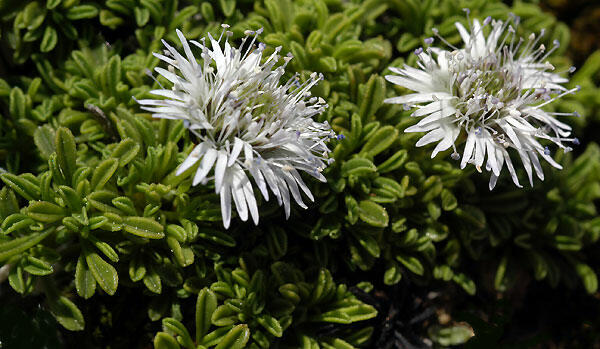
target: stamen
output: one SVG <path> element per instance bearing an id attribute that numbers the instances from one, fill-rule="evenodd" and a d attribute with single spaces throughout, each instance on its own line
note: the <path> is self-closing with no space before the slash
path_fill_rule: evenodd
<path id="1" fill-rule="evenodd" d="M 551 153 L 547 145 L 544 149 L 544 154 L 546 155 L 550 155 Z"/>

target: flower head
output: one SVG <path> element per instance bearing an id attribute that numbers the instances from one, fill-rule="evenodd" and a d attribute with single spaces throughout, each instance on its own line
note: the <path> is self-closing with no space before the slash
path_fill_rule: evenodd
<path id="1" fill-rule="evenodd" d="M 518 26 L 518 18 L 514 17 L 505 22 L 493 20 L 488 16 L 481 25 L 478 20 L 473 20 L 468 31 L 460 22 L 455 24 L 464 43 L 464 48 L 455 48 L 434 30 L 435 36 L 451 49 L 447 50 L 433 47 L 414 51 L 418 58 L 418 68 L 406 66 L 402 69 L 390 68 L 395 75 L 387 75 L 386 80 L 416 92 L 406 95 L 387 99 L 386 103 L 397 103 L 417 108 L 411 115 L 423 118 L 415 125 L 408 128 L 404 132 L 428 132 L 416 143 L 416 147 L 439 141 L 432 154 L 432 159 L 441 151 L 453 148 L 452 158 L 458 161 L 461 157 L 456 148 L 456 142 L 466 140 L 461 161 L 461 168 L 472 162 L 480 173 L 485 162 L 485 169 L 492 172 L 490 180 L 490 190 L 494 187 L 505 162 L 515 184 L 521 187 L 508 151 L 515 151 L 519 156 L 532 186 L 532 171 L 543 181 L 543 171 L 538 157 L 542 157 L 553 166 L 560 169 L 560 165 L 553 160 L 550 149 L 539 142 L 552 143 L 566 151 L 572 150 L 564 142 L 576 142 L 576 138 L 569 138 L 571 127 L 557 120 L 555 116 L 574 115 L 576 113 L 556 113 L 544 111 L 543 107 L 567 94 L 574 92 L 578 89 L 567 90 L 563 85 L 569 80 L 554 71 L 554 67 L 546 59 L 560 45 L 556 40 L 549 50 L 538 41 L 545 33 L 532 34 L 526 39 L 517 36 L 513 25 Z M 428 37 L 425 44 L 431 44 L 434 40 Z M 483 31 L 488 29 L 489 33 L 486 38 Z"/>
<path id="2" fill-rule="evenodd" d="M 254 45 L 261 31 L 247 33 L 239 48 L 233 47 L 227 39 L 231 34 L 224 24 L 224 32 L 218 40 L 208 34 L 209 48 L 204 40 L 188 42 L 181 32 L 177 31 L 185 56 L 163 41 L 166 53 L 154 55 L 168 64 L 168 69 L 156 68 L 156 72 L 172 82 L 173 88 L 155 90 L 150 93 L 166 98 L 138 100 L 143 109 L 153 112 L 154 118 L 181 119 L 199 142 L 178 169 L 178 176 L 198 163 L 192 184 L 205 184 L 213 180 L 216 193 L 220 196 L 223 223 L 226 229 L 230 224 L 232 199 L 241 219 L 245 221 L 251 216 L 255 224 L 260 220 L 251 177 L 265 199 L 269 200 L 269 189 L 286 211 L 286 218 L 290 213 L 290 196 L 302 207 L 306 208 L 301 196 L 301 191 L 312 201 L 313 196 L 298 172 L 303 171 L 321 181 L 326 181 L 321 172 L 331 160 L 328 156 L 329 150 L 325 142 L 334 136 L 329 124 L 314 121 L 312 117 L 323 112 L 327 105 L 322 98 L 311 97 L 309 90 L 323 78 L 313 73 L 308 81 L 300 83 L 297 75 L 282 85 L 280 81 L 291 56 L 284 57 L 282 64 L 278 64 L 280 47 L 263 60 L 264 44 Z M 199 62 L 195 57 L 190 43 L 201 50 Z"/>

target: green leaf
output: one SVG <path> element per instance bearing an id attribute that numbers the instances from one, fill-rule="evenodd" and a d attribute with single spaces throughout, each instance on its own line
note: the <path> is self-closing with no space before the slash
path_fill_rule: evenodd
<path id="1" fill-rule="evenodd" d="M 311 303 L 317 303 L 322 301 L 325 299 L 335 291 L 335 285 L 332 279 L 331 273 L 326 269 L 322 268 L 319 272 L 316 284 L 312 290 L 310 295 L 310 299 Z"/>
<path id="2" fill-rule="evenodd" d="M 508 259 L 506 255 L 504 255 L 501 259 L 499 263 L 498 267 L 496 271 L 494 283 L 495 288 L 499 291 L 503 291 L 506 290 L 506 279 L 505 281 L 506 273 L 507 269 Z"/>
<path id="3" fill-rule="evenodd" d="M 343 311 L 338 309 L 330 311 L 318 315 L 311 319 L 311 320 L 319 322 L 326 322 L 342 324 L 348 324 L 352 323 L 351 317 Z"/>
<path id="4" fill-rule="evenodd" d="M 130 198 L 125 196 L 121 196 L 113 199 L 111 201 L 114 206 L 119 209 L 125 213 L 129 215 L 134 216 L 138 213 L 135 206 L 133 202 Z"/>
<path id="5" fill-rule="evenodd" d="M 287 300 L 293 303 L 294 304 L 298 304 L 301 300 L 301 298 L 299 294 L 299 287 L 294 284 L 289 283 L 280 286 L 279 289 L 280 294 Z"/>
<path id="6" fill-rule="evenodd" d="M 15 213 L 5 218 L 1 226 L 1 230 L 3 234 L 7 235 L 15 231 L 18 231 L 22 229 L 26 228 L 35 223 L 33 220 L 26 215 L 20 213 Z"/>
<path id="7" fill-rule="evenodd" d="M 143 279 L 142 278 L 146 275 L 146 268 L 141 256 L 141 255 L 137 254 L 130 260 L 129 267 L 129 273 L 130 277 L 133 282 L 136 282 Z"/>
<path id="8" fill-rule="evenodd" d="M 76 146 L 74 137 L 69 129 L 62 127 L 56 131 L 55 146 L 57 157 L 57 163 L 65 179 L 66 179 L 69 184 L 76 169 Z"/>
<path id="9" fill-rule="evenodd" d="M 360 304 L 356 304 L 338 309 L 339 311 L 343 311 L 345 314 L 349 316 L 352 322 L 362 321 L 367 320 L 373 318 L 377 316 L 377 312 L 374 307 L 362 303 L 358 303 Z"/>
<path id="10" fill-rule="evenodd" d="M 195 319 L 196 321 L 196 342 L 200 342 L 203 337 L 207 334 L 210 327 L 211 323 L 212 316 L 217 307 L 217 298 L 215 294 L 209 289 L 205 287 L 199 292 L 196 305 Z"/>
<path id="11" fill-rule="evenodd" d="M 161 294 L 162 292 L 162 284 L 160 276 L 152 269 L 154 268 L 149 268 L 143 278 L 143 282 L 146 287 L 152 292 L 157 294 Z"/>
<path id="12" fill-rule="evenodd" d="M 235 247 L 236 243 L 235 239 L 230 235 L 215 229 L 201 228 L 198 232 L 198 237 L 207 240 L 211 241 L 224 246 L 231 247 Z"/>
<path id="13" fill-rule="evenodd" d="M 112 151 L 111 157 L 119 160 L 119 167 L 123 167 L 134 159 L 137 155 L 140 149 L 140 145 L 133 140 L 128 138 L 119 143 L 116 148 Z"/>
<path id="14" fill-rule="evenodd" d="M 468 278 L 465 274 L 461 273 L 459 274 L 455 274 L 452 278 L 452 280 L 462 287 L 469 295 L 475 295 L 476 291 L 476 285 L 472 279 Z"/>
<path id="15" fill-rule="evenodd" d="M 555 236 L 554 237 L 554 245 L 555 245 L 557 249 L 562 250 L 572 251 L 576 251 L 580 250 L 582 246 L 581 241 L 571 236 L 563 235 L 557 235 Z"/>
<path id="16" fill-rule="evenodd" d="M 288 246 L 287 234 L 283 228 L 279 227 L 270 226 L 266 233 L 266 240 L 267 248 L 274 261 L 277 260 L 286 254 Z"/>
<path id="17" fill-rule="evenodd" d="M 187 233 L 185 229 L 181 226 L 173 224 L 171 224 L 167 226 L 166 231 L 167 235 L 176 239 L 178 242 L 183 243 L 186 241 L 187 237 Z"/>
<path id="18" fill-rule="evenodd" d="M 19 205 L 14 192 L 5 186 L 0 191 L 0 220 L 18 212 L 19 212 Z"/>
<path id="19" fill-rule="evenodd" d="M 359 114 L 362 120 L 366 120 L 370 117 L 373 116 L 382 104 L 385 97 L 386 89 L 386 82 L 382 77 L 372 74 L 364 89 L 363 95 L 359 97 L 360 104 L 359 107 Z"/>
<path id="20" fill-rule="evenodd" d="M 238 311 L 231 305 L 226 303 L 226 304 L 217 307 L 213 313 L 211 319 L 212 323 L 217 326 L 226 326 L 235 324 L 238 320 Z"/>
<path id="21" fill-rule="evenodd" d="M 97 253 L 93 252 L 86 251 L 85 258 L 89 269 L 100 286 L 107 294 L 112 295 L 116 292 L 118 284 L 118 275 L 116 269 L 110 264 L 102 259 Z"/>
<path id="22" fill-rule="evenodd" d="M 322 72 L 335 72 L 337 69 L 337 62 L 335 58 L 330 56 L 326 57 L 323 57 L 319 58 L 319 70 Z"/>
<path id="23" fill-rule="evenodd" d="M 243 325 L 238 325 L 232 328 L 219 343 L 214 349 L 240 349 L 244 348 L 250 337 L 250 330 L 246 324 L 241 324 Z"/>
<path id="24" fill-rule="evenodd" d="M 0 177 L 5 184 L 18 194 L 24 198 L 28 200 L 35 200 L 39 199 L 40 195 L 40 190 L 39 181 L 35 183 L 27 178 L 23 175 L 18 176 L 10 173 L 1 173 Z"/>
<path id="25" fill-rule="evenodd" d="M 91 5 L 78 5 L 72 7 L 68 9 L 66 13 L 66 17 L 71 20 L 77 20 L 91 18 L 98 16 L 98 9 Z"/>
<path id="26" fill-rule="evenodd" d="M 439 195 L 440 195 L 443 189 L 443 184 L 440 177 L 436 176 L 429 176 L 423 183 L 422 188 L 423 194 L 421 200 L 426 203 L 432 200 Z"/>
<path id="27" fill-rule="evenodd" d="M 162 321 L 163 328 L 172 332 L 178 336 L 177 341 L 181 343 L 184 347 L 194 349 L 195 347 L 190 335 L 188 331 L 182 323 L 177 320 L 173 318 L 164 318 Z"/>
<path id="28" fill-rule="evenodd" d="M 598 282 L 597 275 L 591 267 L 586 264 L 582 263 L 577 263 L 575 266 L 575 270 L 581 279 L 588 294 L 592 294 L 596 292 L 598 288 Z"/>
<path id="29" fill-rule="evenodd" d="M 466 343 L 470 338 L 474 336 L 473 330 L 469 327 L 464 325 L 457 325 L 450 327 L 443 327 L 439 325 L 434 325 L 429 328 L 428 333 L 430 338 L 435 342 L 445 347 L 450 346 L 455 346 Z"/>
<path id="30" fill-rule="evenodd" d="M 360 219 L 370 225 L 377 227 L 385 227 L 389 224 L 389 219 L 388 214 L 385 208 L 376 203 L 369 200 L 362 200 L 359 204 L 359 215 Z"/>
<path id="31" fill-rule="evenodd" d="M 50 228 L 43 232 L 39 233 L 35 233 L 5 242 L 0 243 L 0 262 L 7 260 L 11 257 L 21 253 L 25 251 L 39 243 L 51 233 L 54 232 L 54 228 Z"/>
<path id="32" fill-rule="evenodd" d="M 58 6 L 63 1 L 61 0 L 47 0 L 46 3 L 46 8 L 50 10 L 51 10 Z"/>
<path id="33" fill-rule="evenodd" d="M 225 17 L 230 17 L 234 14 L 236 5 L 236 0 L 219 0 L 219 4 Z"/>
<path id="34" fill-rule="evenodd" d="M 450 211 L 455 209 L 457 206 L 457 200 L 450 190 L 444 188 L 441 193 L 442 208 L 446 211 Z"/>
<path id="35" fill-rule="evenodd" d="M 68 330 L 73 331 L 80 331 L 84 329 L 85 323 L 82 313 L 74 303 L 62 295 L 59 299 L 49 300 L 49 307 L 51 312 L 60 324 Z"/>
<path id="36" fill-rule="evenodd" d="M 356 349 L 356 347 L 345 341 L 339 338 L 335 338 L 332 342 L 331 340 L 331 345 L 330 345 L 326 343 L 320 343 L 322 344 L 324 349 Z"/>
<path id="37" fill-rule="evenodd" d="M 48 275 L 53 272 L 53 268 L 51 264 L 38 258 L 31 256 L 27 256 L 22 262 L 23 267 L 24 271 L 28 272 L 30 274 L 40 276 Z"/>
<path id="38" fill-rule="evenodd" d="M 418 275 L 423 275 L 424 273 L 424 268 L 420 261 L 416 257 L 412 256 L 408 256 L 398 255 L 397 254 L 396 259 L 400 262 L 408 269 L 412 272 Z"/>
<path id="39" fill-rule="evenodd" d="M 167 244 L 173 254 L 178 265 L 182 266 L 186 266 L 186 259 L 184 255 L 183 250 L 180 243 L 174 238 L 167 235 L 166 240 Z"/>
<path id="40" fill-rule="evenodd" d="M 376 131 L 368 140 L 360 151 L 368 156 L 373 157 L 385 150 L 389 148 L 395 141 L 398 135 L 398 131 L 392 126 L 384 126 Z"/>
<path id="41" fill-rule="evenodd" d="M 276 337 L 281 337 L 283 333 L 283 330 L 278 320 L 273 317 L 266 314 L 264 314 L 258 317 L 257 318 L 257 322 L 271 334 Z"/>
<path id="42" fill-rule="evenodd" d="M 65 209 L 55 204 L 45 201 L 32 201 L 28 207 L 27 212 L 28 216 L 38 221 L 46 223 L 50 223 L 55 222 L 61 220 L 66 215 Z"/>
<path id="43" fill-rule="evenodd" d="M 96 190 L 102 189 L 105 184 L 111 179 L 117 169 L 119 165 L 119 161 L 116 159 L 110 158 L 106 159 L 99 164 L 95 170 L 91 180 L 91 187 Z"/>
<path id="44" fill-rule="evenodd" d="M 106 85 L 106 92 L 116 95 L 117 93 L 117 85 L 121 79 L 121 60 L 119 55 L 113 55 L 110 59 L 105 67 L 105 70 L 103 75 L 104 81 Z"/>
<path id="45" fill-rule="evenodd" d="M 90 235 L 88 238 L 89 243 L 90 242 L 100 251 L 108 258 L 113 262 L 115 263 L 119 261 L 119 259 L 118 255 L 114 249 L 107 243 L 99 240 L 94 236 Z"/>
<path id="46" fill-rule="evenodd" d="M 26 117 L 26 108 L 27 108 L 25 95 L 21 89 L 15 86 L 11 91 L 9 98 L 9 112 L 14 119 L 21 119 Z"/>
<path id="47" fill-rule="evenodd" d="M 157 349 L 179 349 L 181 348 L 177 341 L 172 336 L 165 332 L 158 332 L 155 337 L 154 340 L 154 348 Z"/>
<path id="48" fill-rule="evenodd" d="M 113 30 L 115 29 L 120 25 L 124 23 L 123 19 L 115 15 L 110 11 L 106 9 L 102 9 L 100 12 L 100 23 L 104 26 L 106 26 Z"/>
<path id="49" fill-rule="evenodd" d="M 351 175 L 360 176 L 373 173 L 377 171 L 377 169 L 373 163 L 369 160 L 364 158 L 355 158 L 345 162 L 342 166 L 341 173 L 343 177 L 347 177 Z"/>
<path id="50" fill-rule="evenodd" d="M 80 255 L 76 266 L 75 275 L 75 282 L 76 290 L 79 296 L 83 297 L 84 299 L 88 299 L 94 295 L 96 287 L 96 281 L 83 256 L 84 255 Z"/>
<path id="51" fill-rule="evenodd" d="M 392 285 L 396 284 L 401 280 L 402 276 L 402 274 L 398 265 L 395 261 L 389 261 L 387 268 L 384 274 L 384 284 L 388 285 Z"/>
<path id="52" fill-rule="evenodd" d="M 82 202 L 80 197 L 78 193 L 72 188 L 68 186 L 64 186 L 60 185 L 58 192 L 63 200 L 65 201 L 72 213 L 73 212 L 80 212 L 82 208 Z"/>
<path id="53" fill-rule="evenodd" d="M 378 258 L 380 254 L 380 248 L 378 243 L 376 239 L 367 232 L 363 231 L 355 231 L 354 235 L 362 247 L 373 257 Z"/>
<path id="54" fill-rule="evenodd" d="M 58 36 L 56 31 L 53 27 L 49 26 L 46 26 L 42 40 L 40 44 L 40 51 L 43 52 L 49 52 L 53 50 L 56 45 L 58 41 Z"/>
<path id="55" fill-rule="evenodd" d="M 349 137 L 349 141 L 352 143 L 353 147 L 354 147 L 358 146 L 361 142 L 362 138 L 362 132 L 363 130 L 362 121 L 359 115 L 355 113 L 351 115 L 351 125 Z"/>
<path id="56" fill-rule="evenodd" d="M 164 227 L 153 219 L 146 217 L 127 217 L 124 221 L 123 229 L 127 232 L 134 235 L 145 238 L 152 239 L 161 239 L 165 237 L 164 231 Z"/>
<path id="57" fill-rule="evenodd" d="M 25 293 L 26 288 L 27 286 L 25 280 L 23 276 L 23 269 L 19 263 L 15 265 L 11 265 L 8 277 L 9 283 L 12 288 L 17 292 L 21 294 Z"/>
<path id="58" fill-rule="evenodd" d="M 134 16 L 136 20 L 136 24 L 140 27 L 141 27 L 145 26 L 148 22 L 150 18 L 150 12 L 147 8 L 143 8 L 135 7 L 134 10 Z"/>
<path id="59" fill-rule="evenodd" d="M 37 128 L 34 133 L 34 142 L 39 150 L 41 155 L 44 160 L 48 160 L 51 154 L 55 152 L 55 146 L 54 142 L 55 136 L 55 132 L 53 128 L 47 124 L 44 125 Z"/>

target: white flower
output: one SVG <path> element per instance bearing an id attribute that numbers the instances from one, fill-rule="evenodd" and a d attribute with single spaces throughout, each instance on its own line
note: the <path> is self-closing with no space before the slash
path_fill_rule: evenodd
<path id="1" fill-rule="evenodd" d="M 253 45 L 260 32 L 247 32 L 239 48 L 232 47 L 227 39 L 232 33 L 225 32 L 224 48 L 221 48 L 223 35 L 216 41 L 209 33 L 210 49 L 203 40 L 189 42 L 201 49 L 200 62 L 196 59 L 188 42 L 181 32 L 177 31 L 185 56 L 163 41 L 166 53 L 154 55 L 168 64 L 168 70 L 159 67 L 154 70 L 174 84 L 172 89 L 158 89 L 150 92 L 167 99 L 138 100 L 143 109 L 153 112 L 153 116 L 158 118 L 181 119 L 197 139 L 198 143 L 177 170 L 178 176 L 199 162 L 193 180 L 193 186 L 214 180 L 215 191 L 220 197 L 223 223 L 226 229 L 230 224 L 232 199 L 243 222 L 251 216 L 255 224 L 260 220 L 251 177 L 265 199 L 269 199 L 269 189 L 285 210 L 287 218 L 290 214 L 290 196 L 304 209 L 301 191 L 312 201 L 313 196 L 298 172 L 303 171 L 322 181 L 327 181 L 321 172 L 331 161 L 325 141 L 335 136 L 328 124 L 314 121 L 312 117 L 323 112 L 327 105 L 322 98 L 311 97 L 309 90 L 323 77 L 313 73 L 308 81 L 300 85 L 297 75 L 281 86 L 280 80 L 291 57 L 285 57 L 283 64 L 278 65 L 280 47 L 263 61 L 264 44 Z"/>
<path id="2" fill-rule="evenodd" d="M 432 154 L 432 158 L 451 147 L 455 150 L 451 156 L 455 161 L 460 159 L 455 143 L 466 141 L 462 157 L 461 168 L 472 162 L 480 173 L 485 161 L 485 169 L 492 172 L 489 185 L 493 189 L 505 162 L 515 184 L 521 188 L 508 149 L 514 149 L 519 156 L 533 187 L 532 171 L 543 181 L 544 177 L 538 155 L 557 168 L 562 168 L 550 155 L 550 150 L 541 144 L 539 140 L 546 140 L 567 151 L 572 150 L 562 142 L 578 143 L 577 138 L 569 138 L 571 128 L 566 124 L 557 120 L 556 116 L 579 115 L 575 113 L 554 113 L 545 111 L 541 108 L 558 99 L 579 89 L 568 90 L 561 85 L 569 80 L 554 72 L 554 67 L 545 60 L 560 45 L 556 41 L 550 50 L 538 44 L 543 32 L 538 36 L 531 34 L 526 40 L 516 36 L 512 23 L 519 24 L 517 16 L 506 22 L 492 20 L 489 16 L 482 24 L 474 19 L 468 31 L 460 22 L 455 24 L 465 46 L 461 49 L 454 47 L 441 37 L 434 28 L 434 34 L 452 50 L 429 47 L 424 51 L 421 47 L 414 52 L 418 57 L 418 69 L 406 65 L 403 69 L 389 68 L 395 75 L 385 76 L 388 81 L 414 91 L 415 93 L 387 99 L 386 103 L 397 103 L 417 108 L 411 116 L 424 117 L 415 125 L 408 128 L 404 132 L 427 132 L 415 145 L 420 146 L 439 141 Z M 424 43 L 431 44 L 434 38 L 427 38 Z M 485 37 L 484 32 L 489 25 L 489 34 Z"/>

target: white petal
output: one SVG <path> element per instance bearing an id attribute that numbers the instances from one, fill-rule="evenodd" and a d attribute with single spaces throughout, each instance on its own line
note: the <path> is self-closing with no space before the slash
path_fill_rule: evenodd
<path id="1" fill-rule="evenodd" d="M 269 199 L 268 191 L 266 182 L 261 170 L 258 166 L 249 166 L 249 169 L 250 173 L 258 187 L 265 200 L 268 201 Z"/>
<path id="2" fill-rule="evenodd" d="M 498 123 L 498 124 L 506 133 L 511 141 L 512 141 L 516 148 L 520 148 L 522 147 L 518 137 L 514 130 L 512 126 L 510 126 L 507 122 L 503 121 L 499 122 Z"/>
<path id="3" fill-rule="evenodd" d="M 177 92 L 172 90 L 159 89 L 155 90 L 148 91 L 152 94 L 164 97 L 181 101 L 183 101 L 188 97 L 190 97 L 188 95 L 181 92 Z"/>
<path id="4" fill-rule="evenodd" d="M 227 153 L 223 150 L 219 150 L 217 159 L 215 167 L 215 191 L 216 193 L 220 192 L 221 187 L 222 185 L 226 170 L 227 160 L 228 160 Z"/>
<path id="5" fill-rule="evenodd" d="M 248 217 L 248 210 L 242 183 L 242 176 L 238 173 L 233 173 L 233 175 L 229 175 L 232 179 L 231 193 L 239 216 L 242 221 L 247 221 Z M 233 169 L 229 171 L 237 171 Z"/>
<path id="6" fill-rule="evenodd" d="M 468 135 L 460 167 L 464 169 L 467 164 L 471 159 L 474 151 L 475 145 L 475 141 L 476 135 L 472 132 L 471 131 Z"/>
<path id="7" fill-rule="evenodd" d="M 221 209 L 223 224 L 226 230 L 229 227 L 231 218 L 231 191 L 229 185 L 225 184 L 221 189 L 220 195 Z"/>
<path id="8" fill-rule="evenodd" d="M 196 60 L 193 54 L 192 53 L 188 43 L 182 32 L 178 29 L 176 29 L 176 32 L 183 46 L 185 54 L 186 54 L 188 60 L 191 64 L 194 69 L 197 69 L 198 67 Z"/>
<path id="9" fill-rule="evenodd" d="M 285 182 L 286 181 L 282 178 L 284 174 L 281 174 L 282 170 L 278 170 L 279 174 L 280 175 L 275 178 L 276 179 L 279 190 L 283 204 L 286 217 L 286 219 L 288 219 L 290 215 L 290 197 L 288 187 Z"/>
<path id="10" fill-rule="evenodd" d="M 461 23 L 457 22 L 456 21 L 455 25 L 457 28 L 460 35 L 466 46 L 470 45 L 471 41 L 471 38 L 470 34 Z"/>
<path id="11" fill-rule="evenodd" d="M 405 133 L 424 132 L 439 128 L 441 124 L 438 122 L 431 122 L 424 125 L 421 125 L 417 124 L 409 127 L 404 130 Z"/>
<path id="12" fill-rule="evenodd" d="M 210 56 L 215 62 L 217 68 L 217 72 L 223 74 L 221 73 L 225 72 L 227 67 L 225 58 L 222 51 L 219 43 L 214 39 L 210 33 L 208 33 L 209 40 L 211 41 L 211 48 L 208 52 Z"/>
<path id="13" fill-rule="evenodd" d="M 536 149 L 539 154 L 549 163 L 554 167 L 558 169 L 562 169 L 562 166 L 555 161 L 550 155 L 545 154 L 543 150 L 539 149 Z"/>
<path id="14" fill-rule="evenodd" d="M 205 143 L 201 143 L 196 146 L 184 161 L 179 167 L 176 172 L 176 176 L 180 175 L 191 167 L 198 161 L 199 161 L 204 152 L 205 148 Z"/>
<path id="15" fill-rule="evenodd" d="M 194 177 L 192 185 L 196 185 L 202 181 L 206 176 L 213 166 L 217 156 L 217 151 L 213 148 L 209 148 L 206 152 Z"/>
<path id="16" fill-rule="evenodd" d="M 486 43 L 481 26 L 478 20 L 474 18 L 473 23 L 473 25 L 474 45 L 475 50 L 480 58 L 487 54 L 486 49 Z"/>
<path id="17" fill-rule="evenodd" d="M 164 77 L 172 83 L 176 83 L 181 82 L 182 79 L 178 76 L 177 75 L 166 70 L 160 67 L 156 67 L 155 70 L 158 73 Z"/>
<path id="18" fill-rule="evenodd" d="M 401 96 L 388 98 L 384 100 L 384 103 L 392 104 L 419 103 L 434 101 L 434 97 L 438 99 L 449 99 L 453 97 L 449 94 L 444 92 L 431 92 L 429 93 L 419 93 L 409 94 Z"/>
<path id="19" fill-rule="evenodd" d="M 500 168 L 498 167 L 498 163 L 496 159 L 496 147 L 493 142 L 494 141 L 488 140 L 486 143 L 488 158 L 488 164 L 490 164 L 492 170 L 494 174 L 494 175 L 499 176 L 500 172 Z"/>
<path id="20" fill-rule="evenodd" d="M 259 219 L 259 214 L 257 204 L 252 187 L 251 183 L 247 177 L 243 181 L 243 187 L 244 193 L 250 214 L 252 218 L 255 225 L 258 225 Z"/>
<path id="21" fill-rule="evenodd" d="M 227 165 L 228 167 L 232 166 L 235 162 L 243 147 L 244 143 L 242 140 L 237 137 L 235 137 L 233 147 L 231 153 L 230 153 Z"/>
<path id="22" fill-rule="evenodd" d="M 385 75 L 385 79 L 394 84 L 399 85 L 414 91 L 423 92 L 432 92 L 433 86 L 417 80 L 410 78 L 406 78 L 401 76 L 393 75 Z"/>
<path id="23" fill-rule="evenodd" d="M 417 125 L 422 126 L 424 126 L 430 123 L 435 122 L 455 114 L 455 109 L 450 107 L 439 111 L 437 111 L 422 119 L 421 119 Z"/>
<path id="24" fill-rule="evenodd" d="M 284 176 L 283 177 L 287 184 L 291 192 L 293 197 L 299 206 L 306 209 L 307 207 L 302 200 L 300 192 L 296 182 L 292 176 L 286 171 L 283 171 Z"/>
<path id="25" fill-rule="evenodd" d="M 498 176 L 494 174 L 493 173 L 490 177 L 489 186 L 489 190 L 493 190 L 495 187 L 497 182 Z"/>
<path id="26" fill-rule="evenodd" d="M 544 177 L 543 170 L 540 163 L 538 158 L 535 152 L 531 151 L 529 152 L 528 152 L 534 168 L 537 175 L 540 180 L 544 180 Z"/>
<path id="27" fill-rule="evenodd" d="M 531 186 L 533 187 L 532 171 L 532 167 L 531 162 L 526 150 L 523 150 L 519 149 L 518 151 L 522 161 L 523 165 L 528 176 L 529 181 Z"/>
<path id="28" fill-rule="evenodd" d="M 294 178 L 298 185 L 310 200 L 314 202 L 314 198 L 311 192 L 304 182 L 303 181 L 299 173 L 295 169 L 291 169 L 290 173 Z"/>
<path id="29" fill-rule="evenodd" d="M 434 158 L 440 151 L 444 151 L 451 147 L 454 142 L 452 135 L 452 134 L 449 133 L 444 137 L 442 141 L 438 143 L 436 147 L 434 149 L 431 155 L 431 158 Z"/>
<path id="30" fill-rule="evenodd" d="M 515 169 L 510 158 L 510 156 L 506 150 L 507 149 L 501 149 L 502 153 L 503 153 L 503 157 L 506 161 L 506 164 L 510 174 L 514 183 L 517 187 L 522 188 L 522 185 L 520 185 Z"/>
<path id="31" fill-rule="evenodd" d="M 262 166 L 261 169 L 264 175 L 264 177 L 271 190 L 274 194 L 280 206 L 282 205 L 282 195 L 279 189 L 279 185 L 277 179 L 277 178 L 272 168 L 268 165 L 264 166 Z"/>
<path id="32" fill-rule="evenodd" d="M 418 140 L 417 144 L 416 142 L 416 147 L 420 147 L 430 143 L 438 141 L 444 137 L 445 135 L 445 131 L 441 128 L 439 128 L 432 131 L 431 131 Z"/>
<path id="33" fill-rule="evenodd" d="M 252 147 L 249 143 L 245 142 L 244 143 L 244 153 L 245 161 L 248 163 L 252 163 L 253 159 L 253 151 Z"/>
<path id="34" fill-rule="evenodd" d="M 480 169 L 483 164 L 484 160 L 486 151 L 485 144 L 486 141 L 484 137 L 476 136 L 475 139 L 475 158 L 474 165 Z"/>

